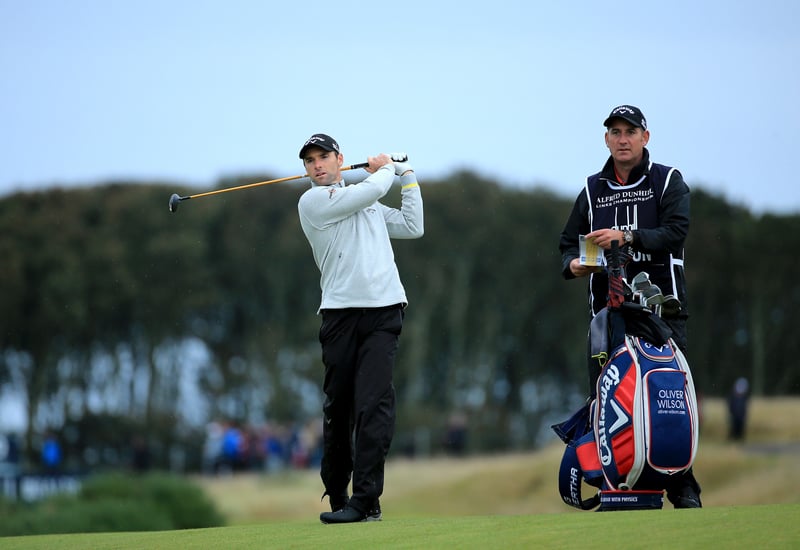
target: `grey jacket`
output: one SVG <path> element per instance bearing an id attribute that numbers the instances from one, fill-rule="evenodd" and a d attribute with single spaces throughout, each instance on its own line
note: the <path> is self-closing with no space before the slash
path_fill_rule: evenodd
<path id="1" fill-rule="evenodd" d="M 391 189 L 395 176 L 393 165 L 385 165 L 358 184 L 348 185 L 343 181 L 327 186 L 312 185 L 299 199 L 298 210 L 302 228 L 311 246 L 315 261 L 321 273 L 320 283 L 322 294 L 320 309 L 336 309 L 358 307 L 373 308 L 408 302 L 394 259 L 390 238 L 408 239 L 421 237 L 424 231 L 423 208 L 421 194 L 414 172 L 402 177 L 401 209 L 390 208 L 378 202 Z"/>

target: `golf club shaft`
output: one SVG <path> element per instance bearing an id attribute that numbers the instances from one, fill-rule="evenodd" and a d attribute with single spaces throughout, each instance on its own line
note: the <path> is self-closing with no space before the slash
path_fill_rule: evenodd
<path id="1" fill-rule="evenodd" d="M 246 189 L 254 187 L 290 181 L 307 177 L 305 174 L 301 175 L 292 176 L 271 180 L 253 183 L 227 188 L 220 189 L 191 195 L 179 197 L 181 201 L 190 199 L 203 197 L 228 192 Z M 341 168 L 342 171 L 368 167 L 369 163 L 360 163 Z"/>

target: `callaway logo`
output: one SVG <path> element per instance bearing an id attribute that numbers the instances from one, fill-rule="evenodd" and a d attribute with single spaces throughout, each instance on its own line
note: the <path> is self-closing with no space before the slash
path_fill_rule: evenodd
<path id="1" fill-rule="evenodd" d="M 328 141 L 327 139 L 321 136 L 317 136 L 315 135 L 308 139 L 305 143 L 303 147 L 304 148 L 307 146 L 315 145 L 318 143 L 324 143 Z M 331 147 L 338 152 L 339 152 L 338 146 L 335 142 L 331 142 L 326 144 Z"/>
<path id="2" fill-rule="evenodd" d="M 600 417 L 598 423 L 599 432 L 598 437 L 598 443 L 600 454 L 600 461 L 605 467 L 612 463 L 612 455 L 610 447 L 610 439 L 614 432 L 628 423 L 629 418 L 625 412 L 613 399 L 610 404 L 616 417 L 612 422 L 612 418 L 606 418 L 606 406 L 609 390 L 613 387 L 618 386 L 620 382 L 619 369 L 612 363 L 607 370 L 601 381 L 600 398 Z M 611 424 L 607 429 L 606 425 L 610 423 Z"/>
<path id="3" fill-rule="evenodd" d="M 627 116 L 636 116 L 634 109 L 627 105 L 623 105 L 618 107 L 613 110 L 610 116 L 620 116 L 624 118 Z M 639 122 L 643 129 L 647 130 L 647 125 L 643 116 Z"/>
<path id="4" fill-rule="evenodd" d="M 620 407 L 616 401 L 612 400 L 610 403 L 617 417 L 614 423 L 609 427 L 608 432 L 610 434 L 612 434 L 627 423 L 629 419 L 624 410 Z"/>
<path id="5" fill-rule="evenodd" d="M 664 344 L 660 346 L 656 346 L 649 342 L 644 340 L 640 340 L 641 345 L 646 351 L 654 350 L 662 354 L 664 350 L 668 345 Z"/>

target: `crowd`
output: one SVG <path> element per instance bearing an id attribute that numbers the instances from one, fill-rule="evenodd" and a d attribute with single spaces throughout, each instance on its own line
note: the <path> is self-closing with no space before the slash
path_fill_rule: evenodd
<path id="1" fill-rule="evenodd" d="M 203 473 L 215 475 L 243 471 L 261 471 L 271 473 L 282 471 L 286 469 L 303 469 L 320 466 L 321 456 L 322 420 L 317 417 L 302 424 L 285 425 L 278 423 L 268 423 L 257 426 L 250 426 L 231 421 L 213 421 L 206 426 L 206 437 L 203 450 Z"/>

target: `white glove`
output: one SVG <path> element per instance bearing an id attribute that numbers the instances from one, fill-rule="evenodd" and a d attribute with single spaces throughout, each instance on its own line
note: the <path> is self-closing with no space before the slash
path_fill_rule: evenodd
<path id="1" fill-rule="evenodd" d="M 413 168 L 411 166 L 407 161 L 408 157 L 405 153 L 393 153 L 390 155 L 394 164 L 395 170 L 396 175 L 401 176 L 404 172 L 409 171 L 413 172 Z"/>

